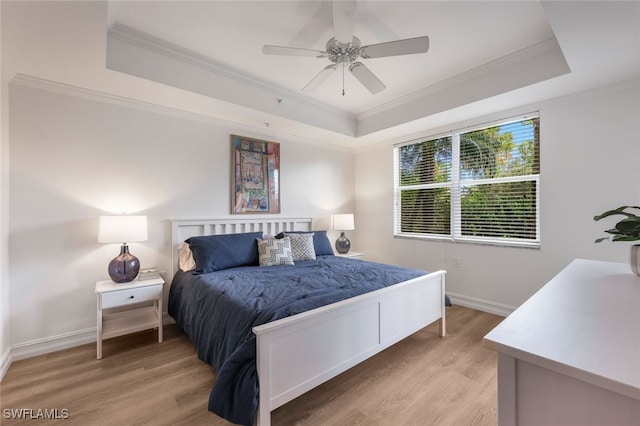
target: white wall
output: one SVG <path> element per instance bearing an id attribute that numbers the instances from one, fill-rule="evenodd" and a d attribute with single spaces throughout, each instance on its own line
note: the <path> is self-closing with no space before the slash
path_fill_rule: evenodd
<path id="1" fill-rule="evenodd" d="M 626 262 L 626 244 L 592 244 L 607 225 L 592 221 L 592 215 L 622 204 L 636 204 L 640 189 L 640 123 L 640 82 L 634 81 L 505 112 L 503 116 L 539 109 L 541 116 L 541 206 L 542 246 L 540 250 L 495 247 L 392 238 L 393 206 L 392 145 L 382 145 L 354 154 L 290 140 L 280 135 L 251 131 L 208 119 L 193 119 L 117 104 L 61 94 L 18 84 L 10 84 L 10 177 L 6 172 L 6 148 L 2 151 L 3 227 L 8 224 L 6 193 L 10 195 L 10 233 L 3 232 L 2 241 L 10 240 L 10 267 L 3 266 L 2 286 L 3 306 L 0 326 L 6 331 L 1 344 L 8 348 L 9 340 L 18 357 L 30 355 L 31 348 L 92 340 L 95 327 L 94 282 L 105 278 L 107 262 L 118 253 L 118 246 L 96 243 L 98 215 L 125 211 L 149 215 L 149 242 L 130 245 L 145 266 L 155 265 L 169 271 L 169 217 L 229 217 L 229 133 L 280 141 L 282 154 L 282 216 L 312 216 L 320 227 L 327 228 L 330 213 L 356 211 L 356 229 L 351 238 L 354 250 L 364 252 L 369 259 L 431 270 L 448 269 L 447 290 L 462 302 L 504 312 L 520 304 L 575 257 Z M 10 295 L 10 313 L 5 300 Z M 478 117 L 481 122 L 494 117 Z M 458 123 L 452 129 L 471 123 Z"/>
<path id="2" fill-rule="evenodd" d="M 505 313 L 524 301 L 574 258 L 627 262 L 628 243 L 593 243 L 595 238 L 605 235 L 602 231 L 617 221 L 597 223 L 592 220 L 594 215 L 625 204 L 638 205 L 640 190 L 640 82 L 636 80 L 506 112 L 501 117 L 507 117 L 523 112 L 539 110 L 541 118 L 541 249 L 535 250 L 393 238 L 393 164 L 391 143 L 356 154 L 356 205 L 357 223 L 354 244 L 370 258 L 427 270 L 446 269 L 448 292 L 461 296 L 459 301 Z M 458 123 L 447 129 L 435 129 L 424 136 L 462 127 L 472 123 Z M 500 115 L 491 117 L 477 117 L 478 124 Z"/>
<path id="3" fill-rule="evenodd" d="M 192 119 L 73 96 L 11 83 L 10 184 L 10 299 L 11 345 L 21 351 L 35 343 L 48 342 L 55 347 L 57 337 L 92 339 L 96 324 L 94 283 L 107 277 L 107 263 L 120 251 L 117 245 L 97 244 L 98 216 L 122 212 L 147 214 L 149 221 L 149 241 L 131 245 L 131 252 L 140 258 L 143 267 L 155 265 L 170 271 L 170 239 L 168 218 L 230 217 L 230 133 L 281 142 L 281 191 L 282 217 L 314 217 L 317 227 L 326 228 L 330 214 L 336 210 L 353 209 L 353 154 L 291 140 L 265 132 L 255 133 L 208 119 Z"/>
<path id="4" fill-rule="evenodd" d="M 9 316 L 9 248 L 8 228 L 9 218 L 9 107 L 8 82 L 11 75 L 5 60 L 0 52 L 0 90 L 0 380 L 8 368 L 10 361 Z M 2 20 L 2 5 L 0 5 L 0 23 Z M 2 38 L 0 34 L 0 51 L 2 48 Z"/>

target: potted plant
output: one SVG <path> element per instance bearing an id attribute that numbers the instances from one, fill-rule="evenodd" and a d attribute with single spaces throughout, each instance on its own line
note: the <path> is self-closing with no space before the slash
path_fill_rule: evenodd
<path id="1" fill-rule="evenodd" d="M 594 216 L 594 220 L 598 221 L 604 218 L 615 215 L 621 215 L 625 217 L 617 223 L 614 228 L 606 230 L 605 232 L 612 235 L 596 239 L 595 242 L 598 243 L 606 240 L 610 240 L 614 242 L 619 241 L 640 241 L 640 216 L 629 211 L 636 211 L 640 212 L 640 207 L 636 206 L 621 206 L 619 208 L 607 211 L 599 215 Z M 633 244 L 630 249 L 630 265 L 633 272 L 640 277 L 640 244 Z"/>

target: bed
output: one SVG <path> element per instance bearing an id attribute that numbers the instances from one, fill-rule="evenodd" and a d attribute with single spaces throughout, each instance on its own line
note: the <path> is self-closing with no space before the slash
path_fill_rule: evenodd
<path id="1" fill-rule="evenodd" d="M 235 423 L 269 426 L 272 411 L 435 321 L 439 321 L 439 334 L 445 336 L 445 271 L 428 272 L 335 256 L 326 252 L 327 237 L 324 231 L 312 231 L 312 219 L 278 219 L 244 220 L 172 220 L 172 261 L 174 276 L 169 297 L 169 313 L 195 344 L 199 358 L 213 366 L 217 374 L 209 402 L 209 410 Z M 230 267 L 220 256 L 211 256 L 221 269 L 201 269 L 185 272 L 178 268 L 178 250 L 184 241 L 191 241 L 197 264 L 205 265 L 198 243 L 214 241 L 234 242 L 232 257 L 255 235 L 279 235 L 286 244 L 300 240 L 315 246 L 316 259 L 298 258 L 294 265 L 257 266 L 247 263 Z M 244 245 L 234 245 L 238 241 L 245 241 Z"/>

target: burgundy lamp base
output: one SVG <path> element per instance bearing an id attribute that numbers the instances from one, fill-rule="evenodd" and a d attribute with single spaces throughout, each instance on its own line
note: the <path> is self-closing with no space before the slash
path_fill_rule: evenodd
<path id="1" fill-rule="evenodd" d="M 123 243 L 120 254 L 111 261 L 108 266 L 108 272 L 111 280 L 117 283 L 126 283 L 135 279 L 140 269 L 140 263 L 138 258 L 129 253 L 129 247 Z"/>

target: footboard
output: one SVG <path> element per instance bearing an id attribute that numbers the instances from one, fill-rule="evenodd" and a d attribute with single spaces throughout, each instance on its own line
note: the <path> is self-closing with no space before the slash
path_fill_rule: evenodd
<path id="1" fill-rule="evenodd" d="M 257 363 L 260 391 L 257 421 L 259 426 L 269 426 L 271 418 L 271 411 L 354 366 L 435 321 L 440 319 L 440 335 L 445 336 L 445 271 L 439 271 L 372 292 L 253 328 L 257 338 Z"/>

